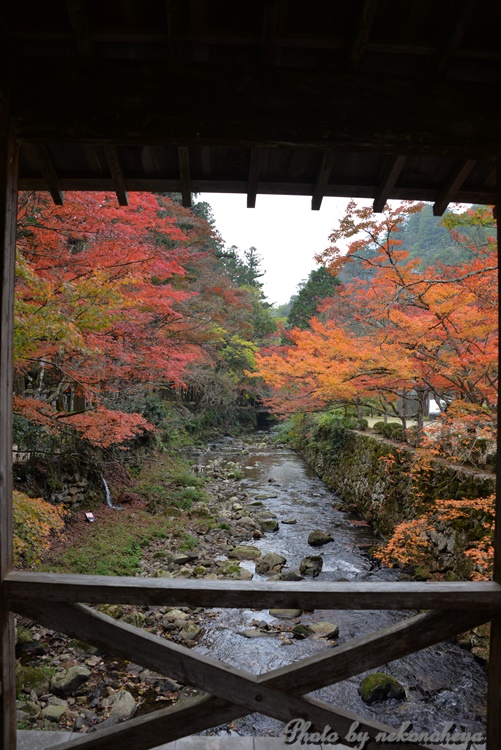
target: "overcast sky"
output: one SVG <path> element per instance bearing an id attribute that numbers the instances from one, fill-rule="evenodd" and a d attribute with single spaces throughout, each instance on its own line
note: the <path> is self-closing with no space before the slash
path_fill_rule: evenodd
<path id="1" fill-rule="evenodd" d="M 349 199 L 324 198 L 320 211 L 311 211 L 311 196 L 279 196 L 257 195 L 256 208 L 247 210 L 245 194 L 204 194 L 198 195 L 198 200 L 205 200 L 212 206 L 217 228 L 227 246 L 236 245 L 242 250 L 255 246 L 263 259 L 262 266 L 266 273 L 262 280 L 264 284 L 264 291 L 270 303 L 279 304 L 287 302 L 296 291 L 297 284 L 308 277 L 311 270 L 318 267 L 313 256 L 329 246 L 328 237 L 341 216 Z"/>

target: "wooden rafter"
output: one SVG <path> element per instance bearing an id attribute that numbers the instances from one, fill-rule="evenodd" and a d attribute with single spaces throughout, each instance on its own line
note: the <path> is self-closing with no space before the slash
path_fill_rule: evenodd
<path id="1" fill-rule="evenodd" d="M 128 195 L 127 186 L 123 169 L 116 147 L 112 145 L 106 145 L 105 148 L 106 157 L 119 205 L 124 206 L 128 206 Z"/>
<path id="2" fill-rule="evenodd" d="M 434 73 L 440 75 L 446 75 L 449 67 L 456 53 L 467 30 L 470 20 L 470 16 L 474 8 L 478 7 L 475 0 L 461 0 L 455 3 L 454 12 L 447 14 L 447 23 L 448 33 L 443 46 L 438 55 L 436 63 L 434 67 Z"/>
<path id="3" fill-rule="evenodd" d="M 319 210 L 329 181 L 334 161 L 334 154 L 330 151 L 325 151 L 322 156 L 313 191 L 311 205 L 312 210 Z"/>
<path id="4" fill-rule="evenodd" d="M 73 31 L 79 54 L 82 56 L 90 56 L 94 54 L 94 45 L 85 7 L 82 0 L 66 0 L 66 6 L 68 14 Z"/>
<path id="5" fill-rule="evenodd" d="M 280 13 L 281 0 L 267 0 L 264 5 L 264 15 L 262 33 L 260 58 L 262 63 L 269 65 L 273 63 L 275 55 L 278 24 Z"/>
<path id="6" fill-rule="evenodd" d="M 361 59 L 365 50 L 365 46 L 369 38 L 377 8 L 380 0 L 363 0 L 360 16 L 351 50 L 351 59 L 354 63 L 358 63 Z"/>
<path id="7" fill-rule="evenodd" d="M 178 157 L 180 181 L 182 197 L 182 202 L 184 207 L 191 207 L 192 203 L 192 196 L 191 175 L 189 147 L 178 147 Z"/>
<path id="8" fill-rule="evenodd" d="M 380 184 L 376 192 L 373 204 L 373 211 L 377 213 L 382 212 L 389 196 L 395 185 L 405 163 L 406 156 L 398 156 L 388 157 Z"/>
<path id="9" fill-rule="evenodd" d="M 28 145 L 26 148 L 32 153 L 33 157 L 38 164 L 43 177 L 53 200 L 56 205 L 63 205 L 64 201 L 64 193 L 61 187 L 61 183 L 47 146 L 43 145 Z"/>
<path id="10" fill-rule="evenodd" d="M 451 174 L 442 190 L 440 190 L 433 206 L 433 212 L 434 216 L 442 216 L 450 202 L 454 200 L 461 187 L 475 165 L 475 159 L 468 159 L 459 164 Z"/>
<path id="11" fill-rule="evenodd" d="M 255 208 L 260 175 L 263 155 L 261 150 L 256 148 L 252 148 L 250 154 L 250 155 L 247 191 L 247 208 Z"/>
<path id="12" fill-rule="evenodd" d="M 166 9 L 168 32 L 168 39 L 170 58 L 174 60 L 181 58 L 184 50 L 184 37 L 182 25 L 182 10 L 180 0 L 165 0 L 166 4 Z"/>

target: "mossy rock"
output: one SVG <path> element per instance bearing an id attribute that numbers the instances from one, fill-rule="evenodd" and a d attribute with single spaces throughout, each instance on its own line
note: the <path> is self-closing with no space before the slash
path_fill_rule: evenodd
<path id="1" fill-rule="evenodd" d="M 30 693 L 33 689 L 38 695 L 49 692 L 50 674 L 46 668 L 18 665 L 16 668 L 16 689 L 18 693 Z"/>
<path id="2" fill-rule="evenodd" d="M 238 545 L 229 552 L 228 555 L 231 558 L 243 560 L 255 560 L 261 556 L 261 551 L 256 547 L 248 545 Z"/>
<path id="3" fill-rule="evenodd" d="M 358 689 L 358 692 L 364 702 L 371 704 L 377 701 L 387 700 L 391 698 L 398 700 L 404 700 L 406 697 L 405 689 L 399 682 L 390 676 L 384 673 L 377 672 L 365 677 Z"/>

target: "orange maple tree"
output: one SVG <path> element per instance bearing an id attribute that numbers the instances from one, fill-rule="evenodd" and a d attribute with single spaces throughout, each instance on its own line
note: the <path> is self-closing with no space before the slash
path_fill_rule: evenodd
<path id="1" fill-rule="evenodd" d="M 331 246 L 317 258 L 334 274 L 356 259 L 371 273 L 368 280 L 356 279 L 342 288 L 339 294 L 322 306 L 324 322 L 312 319 L 310 331 L 291 330 L 289 345 L 264 351 L 258 361 L 260 374 L 272 388 L 271 404 L 279 411 L 286 412 L 319 408 L 336 401 L 357 401 L 377 396 L 395 402 L 397 397 L 410 391 L 432 394 L 446 404 L 458 398 L 492 412 L 497 401 L 497 263 L 495 238 L 488 236 L 484 244 L 473 245 L 460 230 L 461 224 L 476 221 L 486 227 L 492 226 L 492 215 L 486 210 L 471 211 L 456 219 L 455 238 L 457 242 L 469 242 L 469 258 L 459 265 L 422 268 L 419 258 L 411 259 L 402 246 L 401 232 L 407 217 L 423 206 L 406 204 L 386 209 L 382 219 L 375 219 L 370 208 L 359 207 L 352 201 L 339 227 L 331 235 Z M 347 249 L 340 241 L 349 240 Z"/>

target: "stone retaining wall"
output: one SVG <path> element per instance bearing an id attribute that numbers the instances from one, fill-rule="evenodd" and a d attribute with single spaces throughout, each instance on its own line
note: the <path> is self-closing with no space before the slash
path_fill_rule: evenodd
<path id="1" fill-rule="evenodd" d="M 295 438 L 295 447 L 325 483 L 340 496 L 345 507 L 355 507 L 382 537 L 390 537 L 398 523 L 418 517 L 436 500 L 485 498 L 495 492 L 495 476 L 439 461 L 433 461 L 428 470 L 411 471 L 415 462 L 415 450 L 406 445 L 394 442 L 375 434 L 350 430 L 337 426 L 317 427 L 312 419 L 305 418 Z M 431 572 L 440 572 L 452 579 L 469 577 L 473 568 L 470 560 L 464 556 L 464 552 L 482 533 L 484 520 L 479 513 L 472 512 L 471 518 L 445 524 L 437 523 L 428 538 L 434 561 Z"/>

